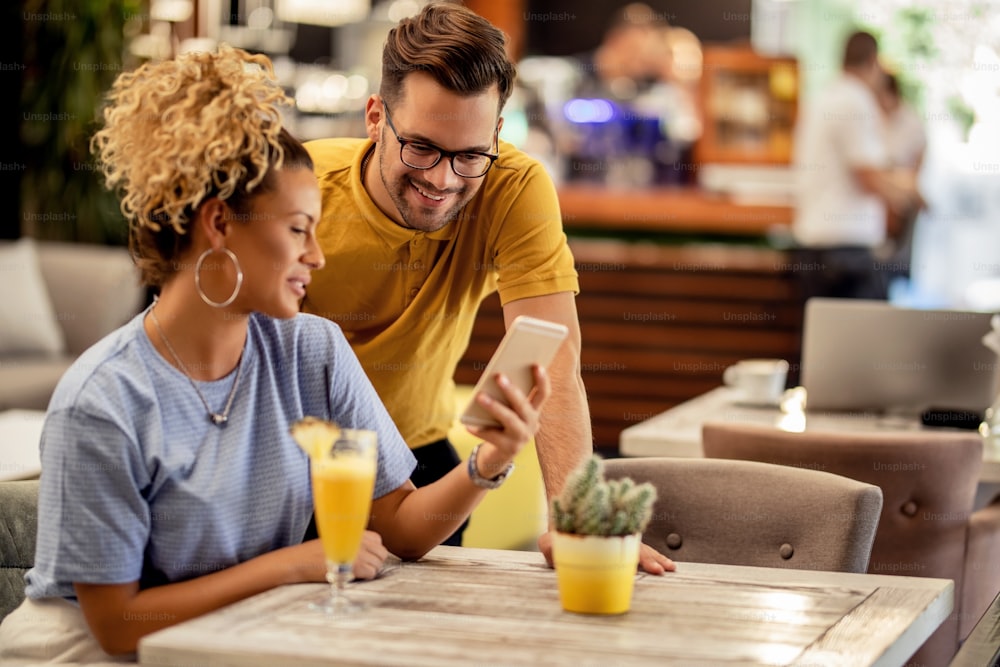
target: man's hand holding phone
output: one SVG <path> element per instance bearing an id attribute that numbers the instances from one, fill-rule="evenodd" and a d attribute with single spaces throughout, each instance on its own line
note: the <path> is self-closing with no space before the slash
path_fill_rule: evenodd
<path id="1" fill-rule="evenodd" d="M 479 455 L 478 466 L 492 470 L 504 467 L 537 432 L 541 407 L 550 394 L 550 382 L 545 369 L 568 334 L 568 329 L 562 325 L 521 315 L 513 321 L 474 389 L 472 399 L 459 418 L 472 434 L 493 445 L 496 450 L 484 449 Z"/>
<path id="2" fill-rule="evenodd" d="M 540 366 L 535 366 L 532 373 L 533 389 L 528 396 L 514 385 L 506 375 L 500 374 L 494 379 L 503 395 L 502 401 L 485 392 L 476 393 L 471 401 L 495 418 L 496 425 L 486 425 L 466 424 L 468 431 L 493 447 L 483 447 L 479 453 L 476 464 L 483 477 L 492 478 L 502 472 L 518 453 L 534 436 L 538 429 L 541 408 L 551 391 L 551 387 L 547 372 Z"/>
<path id="3" fill-rule="evenodd" d="M 503 376 L 526 397 L 537 383 L 532 370 L 534 366 L 547 367 L 568 335 L 568 329 L 563 325 L 520 315 L 512 323 L 476 385 L 474 389 L 472 399 L 460 417 L 460 421 L 468 426 L 481 426 L 500 427 L 500 422 L 476 398 L 482 394 L 486 394 L 495 400 L 508 405 L 506 394 L 497 382 L 498 377 Z"/>

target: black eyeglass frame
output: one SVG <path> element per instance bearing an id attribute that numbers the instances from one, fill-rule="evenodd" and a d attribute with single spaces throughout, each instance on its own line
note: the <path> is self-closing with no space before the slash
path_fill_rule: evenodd
<path id="1" fill-rule="evenodd" d="M 400 146 L 400 161 L 409 168 L 423 170 L 434 168 L 444 157 L 448 158 L 452 172 L 463 178 L 474 179 L 483 177 L 488 173 L 499 156 L 499 154 L 477 151 L 464 150 L 458 151 L 448 151 L 428 142 L 406 139 L 400 136 L 393 123 L 387 104 L 383 99 L 382 103 L 385 110 L 387 123 Z M 473 155 L 485 157 L 489 160 L 486 167 L 481 174 L 472 176 L 466 175 L 458 172 L 455 166 L 454 160 L 457 155 Z M 406 146 L 411 144 L 421 146 L 436 151 L 438 155 L 432 164 L 425 166 L 419 166 L 411 164 L 404 159 L 403 152 Z M 498 127 L 494 132 L 494 142 L 498 142 Z"/>

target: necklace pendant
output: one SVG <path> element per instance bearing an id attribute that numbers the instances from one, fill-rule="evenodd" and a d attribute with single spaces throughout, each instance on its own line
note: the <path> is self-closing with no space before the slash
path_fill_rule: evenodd
<path id="1" fill-rule="evenodd" d="M 222 426 L 227 423 L 229 414 L 242 373 L 242 353 L 237 362 L 237 371 L 223 413 L 212 412 L 207 401 L 177 353 L 164 333 L 158 319 L 154 308 L 149 308 L 149 315 L 164 345 L 175 361 L 177 366 L 185 376 L 198 396 L 207 411 L 210 420 L 214 425 Z"/>

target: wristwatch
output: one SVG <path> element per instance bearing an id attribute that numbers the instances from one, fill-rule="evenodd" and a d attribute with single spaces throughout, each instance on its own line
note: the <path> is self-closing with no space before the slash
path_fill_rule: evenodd
<path id="1" fill-rule="evenodd" d="M 476 486 L 486 489 L 495 489 L 501 486 L 514 469 L 513 462 L 509 463 L 498 475 L 492 478 L 486 478 L 481 475 L 478 470 L 476 461 L 478 452 L 483 443 L 480 443 L 475 446 L 470 455 L 468 461 L 468 473 L 471 480 Z"/>

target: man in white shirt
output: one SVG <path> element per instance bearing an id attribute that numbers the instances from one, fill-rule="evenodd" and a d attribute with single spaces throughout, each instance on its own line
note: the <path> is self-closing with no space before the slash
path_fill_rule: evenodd
<path id="1" fill-rule="evenodd" d="M 919 196 L 912 184 L 900 183 L 892 178 L 881 110 L 876 95 L 885 75 L 879 65 L 877 40 L 867 32 L 855 32 L 846 40 L 842 73 L 807 106 L 796 129 L 795 164 L 797 175 L 797 201 L 793 235 L 799 247 L 796 257 L 804 299 L 816 296 L 887 298 L 887 282 L 873 254 L 889 237 L 887 209 L 902 211 L 919 204 Z"/>

